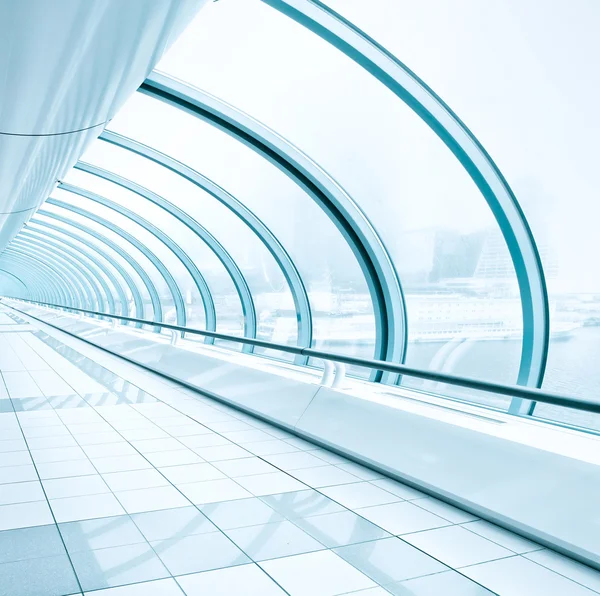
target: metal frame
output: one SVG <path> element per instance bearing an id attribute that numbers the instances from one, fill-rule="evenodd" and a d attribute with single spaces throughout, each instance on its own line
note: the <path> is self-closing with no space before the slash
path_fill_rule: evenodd
<path id="1" fill-rule="evenodd" d="M 3 273 L 8 275 L 18 281 L 25 289 L 28 294 L 29 290 L 27 285 L 16 275 L 7 270 L 1 269 L 0 267 L 0 274 Z"/>
<path id="2" fill-rule="evenodd" d="M 157 256 L 133 235 L 106 219 L 80 207 L 54 198 L 48 198 L 46 203 L 68 209 L 99 224 L 116 233 L 135 247 L 152 263 L 166 283 L 174 302 L 176 313 L 176 319 L 179 325 L 185 326 L 186 318 L 185 303 L 178 285 L 172 275 Z M 117 206 L 103 197 L 69 184 L 61 183 L 59 188 L 106 206 L 118 212 Z M 154 235 L 160 234 L 159 239 L 164 242 L 167 247 L 177 254 L 171 246 L 177 245 L 157 228 L 153 227 Z M 125 216 L 137 223 L 138 216 L 130 212 L 131 217 Z M 146 226 L 151 224 L 140 218 L 146 225 L 139 223 L 149 231 Z"/>
<path id="3" fill-rule="evenodd" d="M 149 201 L 168 213 L 184 225 L 204 243 L 219 260 L 232 280 L 241 304 L 244 320 L 244 336 L 251 337 L 256 337 L 257 327 L 256 312 L 253 298 L 246 279 L 234 260 L 221 243 L 205 228 L 192 217 L 180 208 L 163 197 L 136 183 L 124 177 L 93 165 L 79 161 L 73 168 L 101 178 L 128 190 Z M 185 251 L 180 249 L 194 268 L 195 272 L 190 271 L 186 262 L 183 263 L 195 280 L 195 274 L 201 275 Z M 205 313 L 207 308 L 202 290 L 196 283 L 205 304 Z M 216 326 L 212 328 L 207 325 L 207 329 L 215 330 Z M 213 296 L 207 285 L 208 294 Z M 214 302 L 211 307 L 214 309 Z"/>
<path id="4" fill-rule="evenodd" d="M 73 263 L 65 258 L 64 251 L 56 252 L 40 241 L 25 237 L 21 234 L 13 239 L 10 245 L 26 250 L 36 256 L 37 251 L 41 251 L 41 254 L 52 262 L 66 273 L 70 272 L 72 276 L 77 282 L 79 287 L 83 293 L 82 295 L 88 303 L 97 305 L 92 310 L 106 311 L 106 303 L 98 286 L 92 280 L 87 272 L 81 267 L 74 266 Z"/>
<path id="5" fill-rule="evenodd" d="M 252 149 L 278 168 L 289 177 L 309 195 L 331 219 L 349 244 L 364 274 L 372 300 L 376 323 L 376 343 L 375 356 L 384 360 L 401 362 L 405 359 L 407 340 L 407 325 L 406 308 L 398 275 L 389 254 L 374 228 L 364 214 L 344 189 L 310 158 L 286 140 L 264 125 L 219 99 L 163 74 L 153 71 L 140 87 L 138 91 L 182 110 L 209 123 Z M 376 370 L 370 378 L 375 381 L 383 380 L 381 372 Z M 387 381 L 396 380 L 388 376 Z"/>
<path id="6" fill-rule="evenodd" d="M 82 273 L 86 272 L 86 277 L 93 279 L 99 284 L 103 291 L 104 296 L 101 301 L 103 305 L 100 310 L 106 310 L 108 304 L 108 311 L 112 314 L 117 314 L 113 293 L 97 268 L 95 269 L 91 266 L 89 257 L 83 253 L 78 253 L 71 248 L 67 242 L 63 242 L 61 238 L 56 241 L 52 239 L 53 235 L 48 235 L 26 225 L 15 239 L 28 238 L 42 243 L 50 249 L 55 251 L 55 254 L 60 254 L 66 258 L 75 265 L 82 267 Z M 58 237 L 54 236 L 55 240 Z"/>
<path id="7" fill-rule="evenodd" d="M 493 160 L 473 134 L 441 98 L 401 61 L 352 23 L 318 0 L 261 0 L 294 20 L 333 45 L 375 77 L 415 112 L 437 135 L 452 152 L 473 180 L 486 200 L 501 230 L 512 258 L 519 286 L 523 316 L 523 336 L 521 358 L 517 384 L 540 387 L 543 381 L 549 345 L 549 309 L 547 289 L 540 256 L 528 223 L 512 190 Z M 531 406 L 520 401 L 512 401 L 509 412 L 527 414 Z"/>
<path id="8" fill-rule="evenodd" d="M 241 344 L 248 344 L 258 347 L 295 354 L 299 353 L 313 358 L 368 368 L 374 368 L 438 383 L 454 385 L 478 391 L 482 391 L 499 395 L 515 396 L 519 398 L 600 414 L 600 401 L 593 399 L 568 396 L 519 385 L 508 385 L 411 367 L 404 365 L 371 359 L 361 358 L 307 348 L 303 348 L 251 338 L 243 338 L 232 335 L 181 327 L 165 323 L 159 323 L 158 326 L 167 329 L 205 336 Z M 22 300 L 27 303 L 38 304 L 90 315 L 102 315 L 103 313 L 53 304 L 46 304 L 36 301 Z M 118 321 L 140 322 L 146 325 L 153 325 L 155 322 L 134 319 L 117 315 L 106 315 Z M 16 310 L 20 310 L 12 306 Z"/>
<path id="9" fill-rule="evenodd" d="M 61 268 L 55 263 L 51 263 L 45 260 L 40 259 L 37 255 L 22 247 L 15 247 L 10 245 L 4 250 L 13 255 L 20 255 L 22 258 L 29 259 L 40 267 L 51 271 L 56 277 L 62 281 L 68 280 L 70 283 L 64 283 L 64 303 L 72 307 L 76 307 L 83 308 L 83 296 L 78 291 L 82 288 L 78 288 L 79 283 L 68 271 L 67 273 L 61 272 Z"/>
<path id="10" fill-rule="evenodd" d="M 63 250 L 65 246 L 71 250 L 67 251 L 76 259 L 82 256 L 85 258 L 89 270 L 93 271 L 90 263 L 97 269 L 95 274 L 102 286 L 106 294 L 109 307 L 114 314 L 124 314 L 128 317 L 129 311 L 127 297 L 122 287 L 110 269 L 103 264 L 101 260 L 90 254 L 74 243 L 44 229 L 41 230 L 34 226 L 44 226 L 44 223 L 37 220 L 31 220 L 24 227 L 22 233 L 33 233 L 58 249 Z M 107 278 L 114 288 L 121 305 L 121 312 L 117 313 L 116 305 L 111 291 L 103 276 Z"/>
<path id="11" fill-rule="evenodd" d="M 134 281 L 129 274 L 121 265 L 121 264 L 98 246 L 93 246 L 94 251 L 109 263 L 118 273 L 123 279 L 131 293 L 135 308 L 136 313 L 141 313 L 143 319 L 144 309 L 143 300 L 138 288 Z M 63 228 L 35 217 L 28 223 L 39 225 L 52 230 L 59 232 L 76 241 L 85 247 L 89 247 L 80 236 L 70 231 L 70 228 Z M 107 275 L 113 279 L 113 283 L 117 288 L 122 301 L 126 305 L 125 308 L 129 311 L 128 299 L 113 274 L 109 272 L 109 268 L 105 268 Z M 86 233 L 90 233 L 77 226 L 77 223 L 64 218 L 59 219 L 70 226 L 74 226 L 80 231 Z M 85 249 L 75 243 L 74 249 L 85 253 L 87 257 L 91 259 L 92 255 Z M 43 210 L 38 210 L 37 214 L 44 215 L 48 218 L 53 216 Z M 92 235 L 95 239 L 101 242 L 100 237 Z M 58 237 L 62 243 L 63 238 Z"/>
<path id="12" fill-rule="evenodd" d="M 264 223 L 249 209 L 240 201 L 209 178 L 179 161 L 153 148 L 132 139 L 105 129 L 98 139 L 127 150 L 151 161 L 182 177 L 210 195 L 247 225 L 266 248 L 279 266 L 290 289 L 295 306 L 297 321 L 297 344 L 304 347 L 311 347 L 313 330 L 312 325 L 312 313 L 307 291 L 299 272 L 290 256 L 278 239 Z M 302 365 L 307 363 L 308 359 L 298 355 L 294 363 Z"/>
<path id="13" fill-rule="evenodd" d="M 92 229 L 68 218 L 42 209 L 38 209 L 37 214 L 52 218 L 56 220 L 71 226 L 78 230 L 88 234 L 94 238 L 99 242 L 104 244 L 110 248 L 128 263 L 141 279 L 148 292 L 153 309 L 153 318 L 158 322 L 162 321 L 162 309 L 156 288 L 148 275 L 135 259 L 131 257 L 116 243 L 107 237 Z M 131 281 L 130 287 L 136 287 L 130 276 L 121 267 L 121 274 L 125 273 L 127 279 Z M 143 310 L 143 301 L 141 309 Z M 133 294 L 134 298 L 137 295 Z"/>
<path id="14" fill-rule="evenodd" d="M 67 297 L 66 289 L 62 287 L 61 283 L 62 279 L 56 276 L 56 272 L 48 274 L 48 266 L 44 263 L 29 256 L 25 256 L 10 251 L 10 247 L 7 247 L 2 254 L 2 258 L 12 260 L 22 270 L 24 265 L 27 272 L 33 273 L 37 271 L 39 278 L 44 281 L 39 284 L 38 291 L 41 295 L 49 295 L 59 299 L 57 301 L 67 305 L 70 301 Z"/>

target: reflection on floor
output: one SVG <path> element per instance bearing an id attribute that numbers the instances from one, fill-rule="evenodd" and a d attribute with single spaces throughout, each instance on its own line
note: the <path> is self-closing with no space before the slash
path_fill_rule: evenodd
<path id="1" fill-rule="evenodd" d="M 342 594 L 385 595 L 482 596 L 486 594 L 581 596 L 600 593 L 600 573 L 257 420 L 190 391 L 63 334 L 50 335 L 6 310 L 0 314 L 0 561 L 0 596 L 55 596 L 81 593 L 107 596 L 258 595 L 326 596 Z"/>

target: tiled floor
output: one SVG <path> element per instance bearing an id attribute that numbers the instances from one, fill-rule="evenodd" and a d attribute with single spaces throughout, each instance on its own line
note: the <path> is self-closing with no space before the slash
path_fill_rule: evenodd
<path id="1" fill-rule="evenodd" d="M 587 596 L 600 593 L 600 574 L 522 538 L 244 414 L 199 395 L 64 335 L 45 333 L 9 313 L 0 313 L 0 548 L 0 596 L 56 596 L 91 593 L 98 596 L 253 595 L 331 596 L 340 594 L 440 596 L 527 595 Z"/>

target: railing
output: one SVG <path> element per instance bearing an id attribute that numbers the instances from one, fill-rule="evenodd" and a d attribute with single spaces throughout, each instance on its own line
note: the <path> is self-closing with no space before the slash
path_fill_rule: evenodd
<path id="1" fill-rule="evenodd" d="M 331 363 L 361 367 L 399 374 L 417 378 L 495 394 L 521 398 L 547 404 L 595 413 L 600 413 L 600 402 L 548 392 L 537 389 L 513 385 L 507 385 L 419 369 L 403 365 L 382 361 L 349 356 L 312 349 L 279 344 L 263 340 L 235 336 L 221 333 L 206 331 L 159 322 L 42 302 L 30 300 L 12 299 L 23 302 L 95 316 L 106 317 L 118 321 L 137 323 L 187 334 L 196 335 L 247 345 L 319 359 L 326 363 L 325 375 L 331 376 Z"/>

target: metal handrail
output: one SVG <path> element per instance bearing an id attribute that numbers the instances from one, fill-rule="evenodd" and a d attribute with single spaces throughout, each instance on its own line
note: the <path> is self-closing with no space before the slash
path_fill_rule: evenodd
<path id="1" fill-rule="evenodd" d="M 16 299 L 25 302 L 92 315 L 101 316 L 123 321 L 131 322 L 217 339 L 310 357 L 328 361 L 405 375 L 431 381 L 453 385 L 473 390 L 533 400 L 542 403 L 595 413 L 600 413 L 600 402 L 581 398 L 546 392 L 539 389 L 497 383 L 414 368 L 404 365 L 377 360 L 356 357 L 316 350 L 311 348 L 290 346 L 257 339 L 253 339 L 215 332 L 206 331 L 159 322 L 71 307 L 31 300 Z"/>

